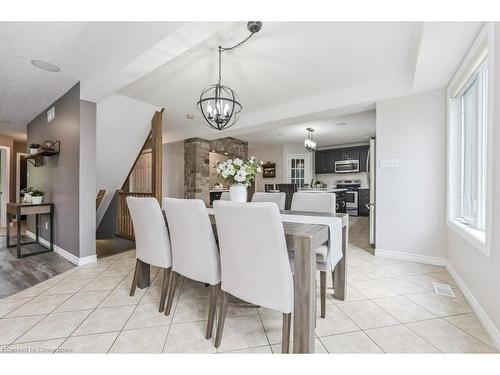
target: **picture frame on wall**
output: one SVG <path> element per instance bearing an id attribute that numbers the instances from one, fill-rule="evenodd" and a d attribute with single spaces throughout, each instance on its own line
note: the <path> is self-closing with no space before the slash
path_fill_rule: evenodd
<path id="1" fill-rule="evenodd" d="M 271 163 L 269 161 L 262 165 L 262 174 L 263 178 L 275 178 L 276 176 L 276 163 Z"/>

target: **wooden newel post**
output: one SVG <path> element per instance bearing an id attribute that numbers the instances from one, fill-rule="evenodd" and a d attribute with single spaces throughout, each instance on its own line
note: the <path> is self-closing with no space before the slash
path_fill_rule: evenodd
<path id="1" fill-rule="evenodd" d="M 152 194 L 159 202 L 161 205 L 162 193 L 162 120 L 164 109 L 160 110 L 162 111 L 157 111 L 153 117 L 152 122 Z"/>

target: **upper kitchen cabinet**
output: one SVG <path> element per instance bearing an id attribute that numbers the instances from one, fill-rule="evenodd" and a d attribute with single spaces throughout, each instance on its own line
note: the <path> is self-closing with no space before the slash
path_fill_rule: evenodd
<path id="1" fill-rule="evenodd" d="M 361 146 L 363 147 L 359 147 L 359 154 L 360 168 L 360 172 L 367 172 L 367 161 L 369 150 L 369 146 Z"/>
<path id="2" fill-rule="evenodd" d="M 315 174 L 333 173 L 334 169 L 334 161 L 335 159 L 334 154 L 334 150 L 319 150 L 315 152 Z"/>
<path id="3" fill-rule="evenodd" d="M 334 173 L 335 161 L 348 160 L 359 160 L 360 172 L 366 172 L 366 162 L 368 154 L 369 146 L 356 146 L 358 147 L 339 148 L 333 149 L 319 150 L 315 152 L 315 173 L 318 174 Z"/>

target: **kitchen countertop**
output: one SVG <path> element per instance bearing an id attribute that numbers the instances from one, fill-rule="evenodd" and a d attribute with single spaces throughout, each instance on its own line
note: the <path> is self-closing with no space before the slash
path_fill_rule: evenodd
<path id="1" fill-rule="evenodd" d="M 223 189 L 210 189 L 209 192 L 226 192 L 230 190 L 225 188 Z"/>

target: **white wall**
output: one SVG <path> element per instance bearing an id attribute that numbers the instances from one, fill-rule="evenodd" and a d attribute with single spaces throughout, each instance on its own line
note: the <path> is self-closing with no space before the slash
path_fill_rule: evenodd
<path id="1" fill-rule="evenodd" d="M 259 174 L 256 178 L 256 191 L 264 191 L 264 184 L 272 184 L 283 183 L 285 174 L 283 160 L 283 145 L 261 145 L 249 144 L 248 149 L 248 153 L 249 157 L 254 156 L 259 163 L 261 160 L 265 163 L 268 161 L 276 164 L 276 178 L 264 178 Z"/>
<path id="2" fill-rule="evenodd" d="M 118 94 L 114 94 L 97 103 L 96 153 L 97 161 L 97 184 L 96 189 L 106 189 L 106 194 L 97 213 L 97 224 L 98 226 L 114 194 L 123 184 L 151 129 L 151 119 L 159 108 Z"/>
<path id="3" fill-rule="evenodd" d="M 163 144 L 162 165 L 163 170 L 162 173 L 162 197 L 180 198 L 184 198 L 184 142 L 175 142 L 173 143 Z"/>
<path id="4" fill-rule="evenodd" d="M 408 253 L 414 256 L 415 260 L 444 262 L 447 241 L 446 232 L 445 204 L 446 200 L 446 98 L 444 89 L 432 91 L 377 103 L 376 152 L 376 182 L 377 186 L 376 203 L 376 249 L 381 250 Z M 399 168 L 380 168 L 380 161 L 385 159 L 398 159 Z"/>
<path id="5" fill-rule="evenodd" d="M 493 171 L 493 187 L 492 201 L 486 203 L 491 206 L 493 215 L 491 256 L 486 256 L 475 248 L 450 228 L 447 229 L 448 243 L 448 266 L 452 274 L 458 277 L 462 284 L 462 288 L 472 306 L 485 327 L 495 341 L 497 348 L 500 348 L 500 294 L 496 288 L 500 285 L 500 199 L 498 195 L 500 191 L 500 173 L 496 173 L 500 170 L 500 120 L 500 106 L 495 105 L 493 115 L 493 145 L 493 162 L 490 167 Z M 493 71 L 495 90 L 498 96 L 500 85 L 500 45 L 500 23 L 494 23 L 494 51 L 489 51 L 490 55 L 488 60 Z M 495 103 L 498 103 L 498 98 L 495 98 Z"/>

